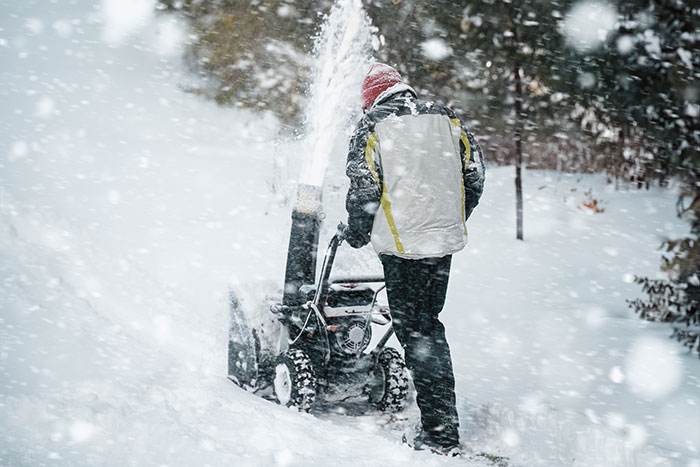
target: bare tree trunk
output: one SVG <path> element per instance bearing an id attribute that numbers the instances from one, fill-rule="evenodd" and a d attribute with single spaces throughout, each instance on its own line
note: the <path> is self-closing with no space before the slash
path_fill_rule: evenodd
<path id="1" fill-rule="evenodd" d="M 522 87 L 520 73 L 520 67 L 517 63 L 514 68 L 515 80 L 515 116 L 516 120 L 515 129 L 516 161 L 516 175 L 515 179 L 516 191 L 516 221 L 517 231 L 516 238 L 523 241 L 523 204 L 522 181 L 522 133 L 523 129 L 522 120 Z"/>
<path id="2" fill-rule="evenodd" d="M 621 175 L 619 171 L 624 170 L 625 164 L 625 159 L 624 155 L 625 149 L 625 139 L 624 122 L 619 129 L 619 159 L 617 164 L 613 161 L 611 169 L 613 171 L 615 178 L 615 190 L 619 192 L 619 180 Z"/>

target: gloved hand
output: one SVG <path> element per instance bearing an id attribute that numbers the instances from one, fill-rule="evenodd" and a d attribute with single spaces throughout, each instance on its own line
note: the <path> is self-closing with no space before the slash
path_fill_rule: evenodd
<path id="1" fill-rule="evenodd" d="M 337 225 L 337 230 L 336 234 L 340 236 L 342 240 L 345 240 L 346 234 L 348 227 L 345 223 L 341 222 Z"/>
<path id="2" fill-rule="evenodd" d="M 348 227 L 345 232 L 345 238 L 348 244 L 352 247 L 357 249 L 362 247 L 370 242 L 370 238 L 369 234 L 359 232 Z"/>

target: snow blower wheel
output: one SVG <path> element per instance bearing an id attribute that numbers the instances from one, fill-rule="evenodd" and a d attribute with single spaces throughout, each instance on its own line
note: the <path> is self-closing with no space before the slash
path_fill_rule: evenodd
<path id="1" fill-rule="evenodd" d="M 313 405 L 316 395 L 316 379 L 312 364 L 306 353 L 299 349 L 291 349 L 279 356 L 275 369 L 274 382 L 273 384 L 275 397 L 280 404 L 289 407 L 294 407 L 303 412 L 309 412 Z"/>
<path id="2" fill-rule="evenodd" d="M 375 370 L 378 379 L 378 383 L 372 390 L 370 394 L 370 400 L 375 407 L 384 412 L 397 412 L 402 410 L 406 399 L 408 395 L 409 384 L 407 370 L 403 359 L 397 350 L 386 346 L 378 355 Z"/>

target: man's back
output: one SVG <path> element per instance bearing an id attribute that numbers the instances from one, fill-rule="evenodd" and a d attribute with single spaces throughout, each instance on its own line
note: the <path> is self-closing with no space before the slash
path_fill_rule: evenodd
<path id="1" fill-rule="evenodd" d="M 347 169 L 350 178 L 371 176 L 376 183 L 377 210 L 371 228 L 371 240 L 378 254 L 391 254 L 407 258 L 439 257 L 457 252 L 463 248 L 467 241 L 465 221 L 468 216 L 466 205 L 478 203 L 478 195 L 468 201 L 464 176 L 472 165 L 473 172 L 482 163 L 480 149 L 462 129 L 460 121 L 450 109 L 436 103 L 415 98 L 410 92 L 403 92 L 376 104 L 362 119 L 352 140 Z M 473 152 L 477 160 L 469 160 Z"/>
<path id="2" fill-rule="evenodd" d="M 368 118 L 379 117 L 374 130 L 377 142 L 373 156 L 381 168 L 383 179 L 382 208 L 375 218 L 372 233 L 373 246 L 379 252 L 395 251 L 405 257 L 415 258 L 441 256 L 462 250 L 466 241 L 464 220 L 462 175 L 464 162 L 459 151 L 460 129 L 453 124 L 445 108 L 407 96 L 393 99 L 377 106 L 368 114 Z M 389 217 L 393 218 L 395 229 L 391 228 Z"/>

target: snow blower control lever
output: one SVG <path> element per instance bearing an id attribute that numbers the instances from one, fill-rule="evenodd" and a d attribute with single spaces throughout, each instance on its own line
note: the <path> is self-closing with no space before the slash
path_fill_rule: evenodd
<path id="1" fill-rule="evenodd" d="M 324 258 L 324 262 L 321 270 L 320 285 L 317 289 L 313 300 L 313 304 L 320 309 L 322 309 L 328 294 L 330 283 L 330 274 L 335 258 L 336 253 L 338 248 L 345 239 L 346 236 L 347 226 L 341 222 L 338 226 L 338 230 L 331 240 L 326 254 Z"/>

